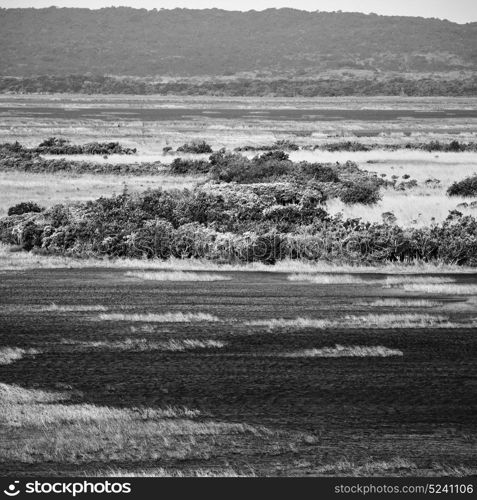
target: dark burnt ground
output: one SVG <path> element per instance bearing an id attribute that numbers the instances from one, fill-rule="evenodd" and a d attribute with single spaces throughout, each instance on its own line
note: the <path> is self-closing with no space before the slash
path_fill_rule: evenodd
<path id="1" fill-rule="evenodd" d="M 35 270 L 0 273 L 0 346 L 39 349 L 41 353 L 0 367 L 0 383 L 53 391 L 73 391 L 73 401 L 118 407 L 149 407 L 184 406 L 202 411 L 216 421 L 262 425 L 275 430 L 312 435 L 315 440 L 274 453 L 254 447 L 253 442 L 240 452 L 228 448 L 226 441 L 221 452 L 199 461 L 142 461 L 69 463 L 0 463 L 4 473 L 93 472 L 112 465 L 130 470 L 152 467 L 230 467 L 240 470 L 250 467 L 258 474 L 313 474 L 318 467 L 345 460 L 358 464 L 402 458 L 416 464 L 419 473 L 445 473 L 452 468 L 476 466 L 477 374 L 477 338 L 475 328 L 401 328 L 398 323 L 388 329 L 349 329 L 319 330 L 311 328 L 269 330 L 265 327 L 247 326 L 245 322 L 258 319 L 306 317 L 335 319 L 350 314 L 445 314 L 451 321 L 470 322 L 476 315 L 476 306 L 465 302 L 468 297 L 425 296 L 443 301 L 442 308 L 373 307 L 362 302 L 383 297 L 424 298 L 395 288 L 382 288 L 379 276 L 362 276 L 376 281 L 375 285 L 321 285 L 288 281 L 285 273 L 227 272 L 232 281 L 202 282 L 157 282 L 124 277 L 126 270 L 93 269 L 65 270 Z M 38 311 L 31 306 L 50 305 L 104 305 L 110 313 L 210 313 L 225 320 L 220 323 L 156 323 L 154 331 L 131 332 L 131 326 L 139 327 L 141 323 L 98 320 L 99 312 Z M 173 339 L 215 339 L 228 343 L 225 347 L 176 352 L 115 350 L 80 347 L 63 341 L 118 341 L 136 337 L 157 341 Z M 383 358 L 285 358 L 276 354 L 306 349 L 336 346 L 382 346 L 403 351 L 403 356 Z M 477 283 L 476 275 L 455 276 L 461 283 Z M 4 428 L 2 440 L 11 431 Z"/>

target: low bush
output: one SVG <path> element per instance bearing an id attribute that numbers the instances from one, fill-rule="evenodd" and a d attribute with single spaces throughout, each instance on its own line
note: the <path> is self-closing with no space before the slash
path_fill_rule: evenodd
<path id="1" fill-rule="evenodd" d="M 208 154 L 213 152 L 211 146 L 204 141 L 194 141 L 190 143 L 186 143 L 178 148 L 177 147 L 177 152 L 187 153 L 192 154 Z"/>
<path id="2" fill-rule="evenodd" d="M 379 187 L 370 183 L 366 184 L 362 183 L 348 183 L 340 194 L 340 198 L 342 202 L 349 205 L 353 204 L 374 205 L 380 200 Z"/>
<path id="3" fill-rule="evenodd" d="M 473 197 L 477 196 L 477 175 L 473 175 L 464 179 L 460 181 L 455 182 L 448 188 L 447 193 L 450 196 L 454 196 Z"/>
<path id="4" fill-rule="evenodd" d="M 274 144 L 268 145 L 263 145 L 255 146 L 249 145 L 235 148 L 235 151 L 242 152 L 249 152 L 272 151 L 276 150 L 287 151 L 297 151 L 300 149 L 298 145 L 289 140 L 277 140 Z"/>
<path id="5" fill-rule="evenodd" d="M 169 168 L 170 173 L 175 175 L 198 174 L 203 174 L 208 173 L 211 167 L 210 163 L 208 161 L 200 160 L 190 160 L 186 159 L 176 158 L 171 164 Z"/>
<path id="6" fill-rule="evenodd" d="M 331 152 L 342 151 L 354 152 L 363 151 L 367 151 L 371 150 L 371 147 L 355 141 L 341 141 L 343 142 L 330 143 L 324 144 L 318 148 Z"/>
<path id="7" fill-rule="evenodd" d="M 40 206 L 33 202 L 22 202 L 18 204 L 9 208 L 7 213 L 10 217 L 10 215 L 21 215 L 27 213 L 35 213 L 42 212 L 44 209 L 40 207 Z"/>
<path id="8" fill-rule="evenodd" d="M 57 154 L 61 155 L 82 154 L 98 155 L 121 154 L 134 154 L 137 150 L 134 148 L 130 148 L 124 147 L 117 142 L 101 143 L 96 142 L 79 145 L 72 144 L 66 139 L 54 137 L 50 137 L 38 145 L 37 147 L 32 149 L 32 152 L 43 154 Z"/>

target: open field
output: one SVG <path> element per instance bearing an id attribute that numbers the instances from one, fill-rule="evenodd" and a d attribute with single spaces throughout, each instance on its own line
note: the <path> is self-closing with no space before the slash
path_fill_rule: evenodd
<path id="1" fill-rule="evenodd" d="M 383 275 L 354 275 L 356 283 L 291 281 L 287 273 L 226 271 L 227 281 L 154 281 L 127 276 L 127 269 L 83 269 L 3 271 L 0 282 L 0 352 L 9 363 L 0 364 L 1 434 L 0 461 L 3 472 L 11 475 L 52 473 L 71 474 L 208 475 L 457 475 L 475 473 L 476 353 L 475 294 L 455 297 L 450 294 L 404 290 L 410 280 L 392 276 L 393 288 Z M 432 276 L 462 286 L 477 286 L 477 274 Z M 346 323 L 346 317 L 358 318 L 374 316 L 375 325 Z M 416 304 L 395 309 L 398 300 Z M 296 317 L 308 318 L 308 322 L 290 323 Z M 413 324 L 411 315 L 427 321 Z M 312 322 L 325 321 L 318 330 Z M 431 277 L 414 278 L 418 284 Z M 431 326 L 443 320 L 449 325 Z M 282 317 L 282 323 L 268 323 Z"/>

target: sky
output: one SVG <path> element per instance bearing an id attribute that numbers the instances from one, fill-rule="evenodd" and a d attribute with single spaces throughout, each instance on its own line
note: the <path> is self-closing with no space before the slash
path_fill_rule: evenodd
<path id="1" fill-rule="evenodd" d="M 399 15 L 443 18 L 460 23 L 477 22 L 477 0 L 118 0 L 0 0 L 0 7 L 8 8 L 21 7 L 48 7 L 52 5 L 60 7 L 72 7 L 95 8 L 114 6 L 128 6 L 137 8 L 156 9 L 164 8 L 168 9 L 177 7 L 198 9 L 215 7 L 230 10 L 260 10 L 271 8 L 289 7 L 299 9 L 313 11 L 334 11 L 339 10 L 353 12 L 375 13 L 385 15 Z"/>

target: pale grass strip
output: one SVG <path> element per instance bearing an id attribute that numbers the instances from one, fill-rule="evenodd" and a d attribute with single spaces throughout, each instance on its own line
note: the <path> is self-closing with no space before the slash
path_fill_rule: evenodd
<path id="1" fill-rule="evenodd" d="M 100 305 L 61 305 L 57 304 L 39 305 L 15 304 L 7 304 L 3 305 L 0 305 L 0 310 L 12 312 L 96 312 L 107 311 L 107 307 Z"/>
<path id="2" fill-rule="evenodd" d="M 293 274 L 287 277 L 289 281 L 306 282 L 317 284 L 376 284 L 376 280 L 367 280 L 360 277 L 347 274 L 321 274 L 302 273 L 298 274 Z"/>
<path id="3" fill-rule="evenodd" d="M 477 295 L 477 284 L 407 284 L 402 287 L 406 291 L 419 292 L 423 292 L 431 294 L 463 295 Z"/>
<path id="4" fill-rule="evenodd" d="M 194 339 L 172 339 L 165 341 L 159 342 L 146 339 L 132 339 L 128 338 L 122 341 L 93 341 L 87 342 L 67 340 L 63 340 L 61 344 L 68 345 L 72 345 L 76 348 L 87 349 L 101 349 L 125 351 L 158 351 L 181 352 L 188 350 L 205 349 L 219 349 L 225 347 L 225 343 L 220 341 L 209 339 L 202 340 Z"/>
<path id="5" fill-rule="evenodd" d="M 318 357 L 323 358 L 356 357 L 380 357 L 403 356 L 402 350 L 392 349 L 382 346 L 344 346 L 337 344 L 333 347 L 330 347 L 318 349 L 308 349 L 282 354 L 283 357 L 298 358 Z"/>
<path id="6" fill-rule="evenodd" d="M 200 282 L 225 281 L 233 279 L 229 276 L 217 274 L 205 273 L 198 273 L 178 271 L 162 272 L 157 272 L 131 271 L 124 274 L 128 277 L 138 278 L 143 280 L 160 281 L 179 281 Z"/>
<path id="7" fill-rule="evenodd" d="M 20 387 L 16 385 L 11 385 L 0 382 L 0 406 L 7 404 L 19 404 L 42 403 L 47 403 L 63 401 L 70 399 L 70 395 L 66 393 L 56 392 L 50 392 L 34 389 L 28 389 Z"/>
<path id="8" fill-rule="evenodd" d="M 181 477 L 205 477 L 256 477 L 256 473 L 250 468 L 245 472 L 240 472 L 228 467 L 218 468 L 214 469 L 207 469 L 203 468 L 187 470 L 175 470 L 162 468 L 144 469 L 134 471 L 122 469 L 107 469 L 103 471 L 100 471 L 95 475 L 99 477 Z"/>
<path id="9" fill-rule="evenodd" d="M 358 305 L 374 307 L 400 307 L 423 308 L 429 308 L 442 306 L 444 304 L 442 302 L 438 301 L 423 299 L 390 298 L 384 298 L 368 302 L 359 302 Z"/>
<path id="10" fill-rule="evenodd" d="M 366 476 L 367 475 L 389 472 L 395 470 L 417 470 L 417 466 L 415 463 L 403 458 L 396 457 L 388 461 L 373 461 L 362 464 L 357 464 L 348 460 L 344 460 L 331 464 L 320 466 L 314 471 L 318 474 L 335 474 L 358 475 Z"/>
<path id="11" fill-rule="evenodd" d="M 35 349 L 25 349 L 14 347 L 0 347 L 0 365 L 5 365 L 10 364 L 21 359 L 26 356 L 32 356 L 36 355 L 41 352 Z"/>
<path id="12" fill-rule="evenodd" d="M 246 325 L 254 327 L 264 327 L 270 329 L 290 329 L 313 328 L 319 329 L 354 328 L 372 329 L 377 328 L 388 329 L 411 328 L 467 328 L 475 326 L 475 322 L 469 323 L 458 323 L 450 322 L 447 316 L 435 315 L 411 314 L 384 314 L 378 315 L 371 314 L 359 316 L 350 315 L 337 319 L 317 319 L 302 317 L 291 319 L 272 319 L 258 320 L 247 322 Z"/>
<path id="13" fill-rule="evenodd" d="M 120 321 L 143 322 L 174 323 L 208 322 L 220 322 L 222 320 L 216 316 L 205 313 L 172 313 L 156 314 L 152 313 L 146 314 L 127 314 L 115 313 L 107 314 L 108 313 L 98 315 L 98 319 L 104 321 Z"/>

